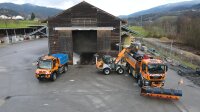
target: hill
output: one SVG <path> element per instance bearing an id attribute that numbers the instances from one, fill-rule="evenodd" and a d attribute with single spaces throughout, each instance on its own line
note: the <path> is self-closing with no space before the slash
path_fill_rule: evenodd
<path id="1" fill-rule="evenodd" d="M 54 15 L 62 11 L 61 9 L 57 9 L 53 8 L 43 7 L 35 5 L 29 4 L 24 4 L 20 5 L 11 3 L 0 3 L 0 8 L 10 10 L 12 10 L 18 13 L 23 16 L 28 17 L 28 14 L 29 16 L 32 12 L 35 13 L 36 17 L 44 19 Z"/>
<path id="2" fill-rule="evenodd" d="M 124 19 L 131 18 L 132 18 L 140 16 L 149 14 L 164 13 L 168 13 L 174 11 L 181 11 L 187 9 L 187 10 L 192 8 L 196 8 L 192 6 L 196 6 L 197 8 L 199 7 L 198 4 L 200 4 L 200 1 L 198 0 L 194 0 L 192 1 L 188 1 L 175 3 L 171 3 L 169 4 L 163 5 L 156 7 L 146 10 L 141 11 L 134 13 L 133 13 L 129 15 L 119 16 L 122 18 L 126 18 Z"/>
<path id="3" fill-rule="evenodd" d="M 168 16 L 177 16 L 177 17 L 187 12 L 194 11 L 200 12 L 200 0 L 199 2 L 195 1 L 196 2 L 192 1 L 194 2 L 189 1 L 191 2 L 185 2 L 177 3 L 169 5 L 168 3 L 168 5 L 164 5 L 157 7 L 144 11 L 140 12 L 130 15 L 129 15 L 125 18 L 124 19 L 128 20 L 130 24 L 134 25 L 138 25 L 145 24 L 147 22 L 152 22 L 158 20 L 163 17 Z M 159 8 L 163 7 L 165 8 L 161 9 Z M 159 11 L 154 11 L 154 10 L 158 10 Z M 187 3 L 189 4 L 186 4 Z M 169 8 L 166 8 L 167 7 Z"/>
<path id="4" fill-rule="evenodd" d="M 0 8 L 0 15 L 13 16 L 21 15 L 17 12 L 9 9 L 8 9 Z"/>

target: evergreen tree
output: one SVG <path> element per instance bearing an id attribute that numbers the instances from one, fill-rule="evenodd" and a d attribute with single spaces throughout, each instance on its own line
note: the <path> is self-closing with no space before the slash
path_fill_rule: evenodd
<path id="1" fill-rule="evenodd" d="M 31 20 L 34 20 L 35 19 L 35 15 L 32 11 L 31 16 Z"/>

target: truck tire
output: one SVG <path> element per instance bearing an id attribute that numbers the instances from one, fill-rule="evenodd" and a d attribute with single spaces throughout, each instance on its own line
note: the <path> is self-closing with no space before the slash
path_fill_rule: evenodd
<path id="1" fill-rule="evenodd" d="M 119 69 L 118 67 L 117 73 L 119 74 L 123 74 L 124 72 L 124 70 L 121 66 Z"/>
<path id="2" fill-rule="evenodd" d="M 143 87 L 143 81 L 141 77 L 139 78 L 138 78 L 137 82 L 139 87 Z"/>
<path id="3" fill-rule="evenodd" d="M 63 73 L 64 71 L 64 67 L 59 67 L 57 72 L 59 75 Z"/>
<path id="4" fill-rule="evenodd" d="M 55 81 L 57 78 L 57 74 L 54 72 L 55 73 L 51 74 L 51 81 Z"/>
<path id="5" fill-rule="evenodd" d="M 39 80 L 37 81 L 42 81 L 44 80 L 40 78 L 36 78 Z"/>
<path id="6" fill-rule="evenodd" d="M 109 68 L 105 68 L 103 71 L 103 72 L 105 75 L 109 75 L 111 71 Z"/>
<path id="7" fill-rule="evenodd" d="M 64 69 L 63 73 L 64 73 L 68 71 L 68 66 L 67 63 L 64 67 Z"/>

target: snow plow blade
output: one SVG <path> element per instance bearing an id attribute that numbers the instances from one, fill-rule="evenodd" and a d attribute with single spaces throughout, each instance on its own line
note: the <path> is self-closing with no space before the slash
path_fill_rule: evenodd
<path id="1" fill-rule="evenodd" d="M 146 96 L 158 98 L 164 99 L 168 99 L 179 100 L 182 95 L 182 90 L 168 89 L 153 87 L 145 87 L 141 88 L 141 95 Z"/>

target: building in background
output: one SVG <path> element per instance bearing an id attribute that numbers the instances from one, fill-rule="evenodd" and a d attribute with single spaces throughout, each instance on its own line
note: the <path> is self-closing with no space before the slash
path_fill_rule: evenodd
<path id="1" fill-rule="evenodd" d="M 53 17 L 48 19 L 49 35 L 49 49 L 50 53 L 65 53 L 69 54 L 71 62 L 73 62 L 73 64 L 76 64 L 77 59 L 78 60 L 82 63 L 88 64 L 92 61 L 93 55 L 97 53 L 98 55 L 108 54 L 116 56 L 118 53 L 118 49 L 116 46 L 116 44 L 120 43 L 121 29 L 121 25 L 127 24 L 126 23 L 126 22 L 117 17 L 114 16 L 84 1 L 72 7 Z"/>

